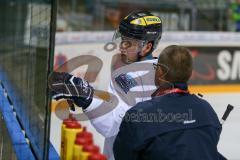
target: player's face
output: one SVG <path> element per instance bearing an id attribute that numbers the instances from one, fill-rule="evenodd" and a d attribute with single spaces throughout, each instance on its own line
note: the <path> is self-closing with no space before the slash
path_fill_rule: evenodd
<path id="1" fill-rule="evenodd" d="M 130 38 L 126 37 L 122 37 L 122 40 L 120 44 L 120 50 L 122 61 L 125 63 L 130 63 L 138 61 L 139 55 L 140 55 L 142 51 L 143 45 L 144 44 L 143 41 Z"/>

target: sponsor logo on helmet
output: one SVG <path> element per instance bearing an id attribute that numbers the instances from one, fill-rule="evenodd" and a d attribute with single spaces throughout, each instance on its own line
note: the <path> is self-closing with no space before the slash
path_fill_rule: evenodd
<path id="1" fill-rule="evenodd" d="M 147 25 L 158 24 L 162 23 L 161 22 L 160 18 L 159 18 L 155 16 L 145 16 L 144 19 L 145 20 Z"/>
<path id="2" fill-rule="evenodd" d="M 151 21 L 160 22 L 160 19 L 158 18 L 146 18 L 146 21 Z"/>

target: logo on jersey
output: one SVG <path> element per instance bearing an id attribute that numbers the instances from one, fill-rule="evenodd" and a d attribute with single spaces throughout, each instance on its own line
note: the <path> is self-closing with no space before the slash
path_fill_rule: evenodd
<path id="1" fill-rule="evenodd" d="M 137 83 L 136 80 L 129 75 L 127 74 L 121 74 L 115 78 L 115 80 L 118 85 L 124 92 L 125 93 L 127 94 L 131 88 L 135 87 L 136 85 L 137 87 Z"/>

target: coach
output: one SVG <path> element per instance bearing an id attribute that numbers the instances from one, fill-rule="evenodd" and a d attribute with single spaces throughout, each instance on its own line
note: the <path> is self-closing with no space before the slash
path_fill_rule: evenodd
<path id="1" fill-rule="evenodd" d="M 189 93 L 187 84 L 192 72 L 192 58 L 189 51 L 185 48 L 180 46 L 173 45 L 164 49 L 160 55 L 158 61 L 159 62 L 153 65 L 156 70 L 155 75 L 155 84 L 160 87 L 153 95 L 151 100 L 139 103 L 127 111 L 114 144 L 114 155 L 116 160 L 222 160 L 226 159 L 217 151 L 217 146 L 222 128 L 217 116 L 210 104 L 205 100 Z"/>

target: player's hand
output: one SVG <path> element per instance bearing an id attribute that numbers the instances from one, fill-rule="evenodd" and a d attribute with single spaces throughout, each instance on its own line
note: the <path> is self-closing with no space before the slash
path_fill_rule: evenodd
<path id="1" fill-rule="evenodd" d="M 53 98 L 57 100 L 62 99 L 66 99 L 73 100 L 74 103 L 79 106 L 85 108 L 91 103 L 93 96 L 94 89 L 93 88 L 88 82 L 78 77 L 76 77 L 68 73 L 60 72 L 54 72 L 50 75 L 49 80 L 49 87 L 51 90 L 53 94 L 52 97 Z"/>

